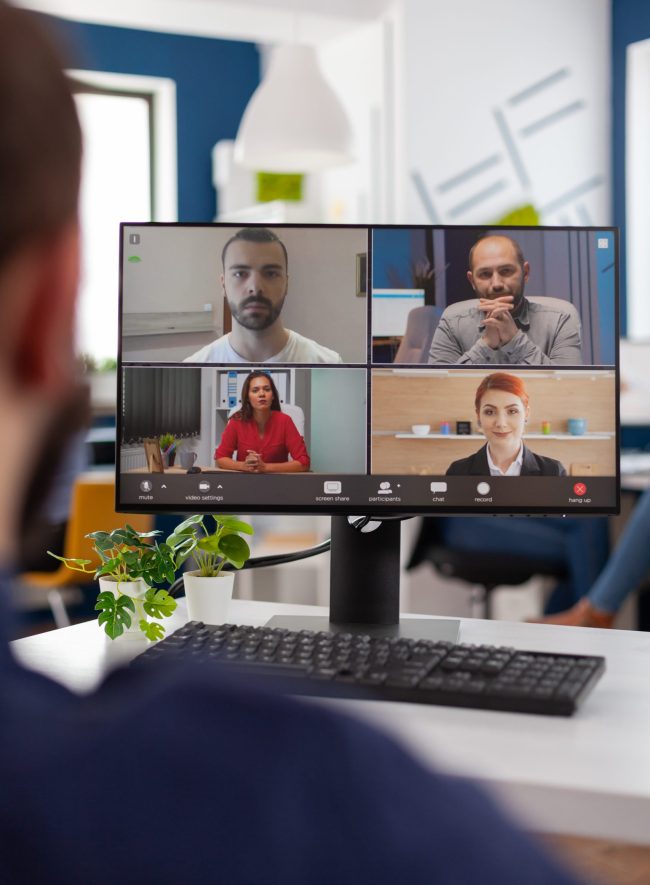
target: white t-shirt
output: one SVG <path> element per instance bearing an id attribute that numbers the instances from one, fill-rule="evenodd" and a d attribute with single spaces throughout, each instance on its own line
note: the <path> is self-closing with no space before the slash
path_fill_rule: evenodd
<path id="1" fill-rule="evenodd" d="M 303 363 L 342 363 L 342 358 L 338 353 L 292 330 L 288 330 L 289 337 L 285 346 L 277 353 L 263 360 L 264 363 L 288 362 Z M 219 363 L 242 363 L 251 361 L 243 358 L 231 347 L 228 333 L 185 359 L 184 362 Z"/>

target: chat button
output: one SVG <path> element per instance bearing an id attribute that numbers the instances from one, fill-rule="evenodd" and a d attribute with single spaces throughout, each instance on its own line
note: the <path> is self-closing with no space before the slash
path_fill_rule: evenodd
<path id="1" fill-rule="evenodd" d="M 440 481 L 430 482 L 430 491 L 434 494 L 443 494 L 447 492 L 448 488 L 447 482 Z"/>

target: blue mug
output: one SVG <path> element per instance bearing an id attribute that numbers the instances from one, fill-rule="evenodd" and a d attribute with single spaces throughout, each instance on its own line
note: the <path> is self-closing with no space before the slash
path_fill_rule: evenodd
<path id="1" fill-rule="evenodd" d="M 567 425 L 569 433 L 573 435 L 582 435 L 586 432 L 587 426 L 587 422 L 585 418 L 568 418 Z"/>

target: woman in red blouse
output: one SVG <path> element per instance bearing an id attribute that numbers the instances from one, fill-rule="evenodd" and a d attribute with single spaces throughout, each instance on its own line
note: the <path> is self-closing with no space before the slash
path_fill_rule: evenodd
<path id="1" fill-rule="evenodd" d="M 310 459 L 303 439 L 291 418 L 280 410 L 279 395 L 272 379 L 266 372 L 254 371 L 247 376 L 242 389 L 242 408 L 230 418 L 215 453 L 217 467 L 251 473 L 283 473 L 304 472 L 309 469 Z M 236 460 L 232 457 L 236 449 Z"/>

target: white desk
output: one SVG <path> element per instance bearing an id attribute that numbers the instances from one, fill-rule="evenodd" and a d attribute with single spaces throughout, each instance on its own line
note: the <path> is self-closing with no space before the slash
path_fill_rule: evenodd
<path id="1" fill-rule="evenodd" d="M 472 776 L 499 794 L 530 828 L 543 832 L 571 834 L 650 844 L 650 634 L 462 619 L 460 641 L 499 644 L 541 651 L 601 654 L 607 658 L 607 672 L 574 718 L 560 718 L 369 701 L 321 701 L 373 722 L 396 736 L 424 761 L 446 770 Z M 46 674 L 77 691 L 87 691 L 97 684 L 108 668 L 121 660 L 127 660 L 147 645 L 145 640 L 111 643 L 93 622 L 16 641 L 12 647 L 23 664 Z M 273 614 L 325 614 L 325 609 L 235 600 L 231 613 L 233 622 L 261 625 Z M 184 621 L 181 605 L 170 623 L 173 629 Z"/>

